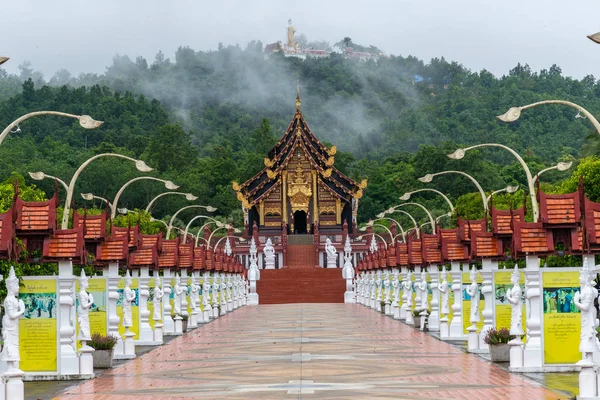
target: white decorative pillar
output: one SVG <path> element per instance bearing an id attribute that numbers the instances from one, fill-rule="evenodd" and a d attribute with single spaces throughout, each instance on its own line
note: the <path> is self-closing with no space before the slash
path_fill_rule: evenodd
<path id="1" fill-rule="evenodd" d="M 161 287 L 161 279 L 157 271 L 155 271 L 154 274 L 155 283 L 153 305 L 154 305 L 153 320 L 155 321 L 154 326 L 154 334 L 153 338 L 154 342 L 159 344 L 163 344 L 163 329 L 164 325 L 162 323 L 162 301 L 164 293 Z"/>
<path id="2" fill-rule="evenodd" d="M 59 373 L 63 375 L 75 374 L 79 374 L 79 361 L 75 347 L 75 320 L 74 322 L 75 313 L 73 307 L 75 304 L 75 277 L 73 274 L 73 265 L 71 261 L 59 261 L 59 275 L 58 282 L 59 286 L 60 322 L 60 327 L 59 331 L 60 337 L 59 361 L 60 369 Z"/>
<path id="3" fill-rule="evenodd" d="M 346 290 L 344 294 L 344 303 L 356 303 L 356 294 L 353 287 L 353 281 L 355 276 L 355 272 L 352 263 L 352 249 L 349 235 L 347 236 L 344 248 L 344 265 L 342 271 L 342 276 L 346 281 Z"/>
<path id="4" fill-rule="evenodd" d="M 227 311 L 230 312 L 234 310 L 233 299 L 233 287 L 232 274 L 228 272 L 226 281 L 227 287 L 227 292 L 226 290 L 227 298 Z"/>
<path id="5" fill-rule="evenodd" d="M 477 277 L 478 273 L 475 265 L 472 265 L 470 272 L 470 277 L 471 283 L 466 290 L 467 293 L 470 297 L 470 318 L 471 326 L 467 327 L 468 337 L 468 352 L 478 352 L 479 348 L 479 339 L 477 333 L 477 324 L 480 320 L 479 313 L 479 307 L 480 295 L 479 286 L 477 282 Z"/>
<path id="6" fill-rule="evenodd" d="M 190 296 L 191 314 L 189 320 L 188 329 L 193 329 L 198 327 L 198 315 L 202 316 L 198 309 L 199 301 L 199 295 L 198 295 L 200 288 L 198 284 L 198 272 L 193 270 L 191 274 L 190 291 Z"/>
<path id="7" fill-rule="evenodd" d="M 480 352 L 489 353 L 489 346 L 483 341 L 488 331 L 494 327 L 494 310 L 493 277 L 493 271 L 498 269 L 498 262 L 493 260 L 484 258 L 482 261 L 482 268 L 480 272 L 482 279 L 482 285 L 481 292 L 484 297 L 484 309 L 482 310 L 482 314 L 484 325 L 479 333 L 479 342 L 478 346 Z"/>
<path id="8" fill-rule="evenodd" d="M 422 293 L 419 289 L 421 281 L 421 274 L 417 273 L 416 273 L 420 268 L 421 267 L 417 266 L 415 268 L 415 275 L 414 273 L 415 278 L 413 286 L 414 286 L 414 290 L 416 294 L 414 301 L 415 311 L 417 310 L 421 310 Z"/>
<path id="9" fill-rule="evenodd" d="M 171 268 L 165 268 L 163 271 L 163 321 L 163 331 L 164 335 L 173 335 L 175 332 L 175 326 L 174 321 L 171 314 L 172 307 L 170 301 L 170 296 L 172 291 L 171 282 L 173 277 Z"/>
<path id="10" fill-rule="evenodd" d="M 139 316 L 140 320 L 139 331 L 139 338 L 136 342 L 137 345 L 153 345 L 160 344 L 155 342 L 154 337 L 154 333 L 149 323 L 150 312 L 148 309 L 149 290 L 148 285 L 150 279 L 149 272 L 149 267 L 141 267 L 139 273 Z"/>
<path id="11" fill-rule="evenodd" d="M 382 286 L 383 287 L 382 300 L 384 303 L 384 311 L 385 315 L 392 316 L 393 314 L 391 306 L 392 302 L 391 293 L 390 270 L 386 269 L 383 273 L 384 274 L 384 278 Z"/>
<path id="12" fill-rule="evenodd" d="M 258 269 L 257 258 L 257 248 L 253 237 L 251 241 L 250 252 L 250 264 L 248 273 L 249 287 L 250 293 L 248 296 L 248 305 L 259 305 L 259 296 L 256 291 L 256 281 L 260 280 L 260 270 Z"/>
<path id="13" fill-rule="evenodd" d="M 526 267 L 524 271 L 525 275 L 526 285 L 527 316 L 526 325 L 528 334 L 526 344 L 524 348 L 523 366 L 526 368 L 531 367 L 541 368 L 543 365 L 543 351 L 541 343 L 541 314 L 542 310 L 540 306 L 540 266 L 538 256 L 529 254 L 526 258 Z"/>
<path id="14" fill-rule="evenodd" d="M 454 298 L 452 306 L 453 316 L 450 325 L 450 335 L 448 339 L 453 340 L 465 339 L 465 335 L 463 330 L 462 301 L 462 273 L 459 262 L 451 262 L 451 269 L 450 273 L 452 277 L 452 284 L 451 288 Z"/>
<path id="15" fill-rule="evenodd" d="M 188 279 L 188 272 L 187 268 L 180 269 L 181 283 L 183 291 L 181 296 L 182 316 L 188 316 L 188 327 L 189 325 L 189 319 L 188 304 L 189 306 L 188 297 L 188 287 L 187 283 Z"/>
<path id="16" fill-rule="evenodd" d="M 439 297 L 439 291 L 438 278 L 439 270 L 438 265 L 434 264 L 428 266 L 428 271 L 430 275 L 430 286 L 432 294 L 432 297 L 430 305 L 431 307 L 431 312 L 428 318 L 428 327 L 429 331 L 439 331 L 440 329 Z"/>
<path id="17" fill-rule="evenodd" d="M 400 318 L 400 303 L 399 305 L 400 297 L 400 291 L 399 272 L 398 268 L 392 268 L 392 285 L 393 290 L 392 299 L 392 314 L 394 319 L 399 320 Z"/>
<path id="18" fill-rule="evenodd" d="M 383 287 L 382 282 L 382 274 L 381 270 L 377 270 L 375 281 L 375 289 L 376 293 L 375 308 L 377 312 L 381 312 L 381 304 Z"/>
<path id="19" fill-rule="evenodd" d="M 220 315 L 220 275 L 217 271 L 213 273 L 212 290 L 212 301 L 213 307 L 212 309 L 213 313 L 212 318 L 218 318 Z"/>
<path id="20" fill-rule="evenodd" d="M 407 316 L 407 292 L 406 287 L 408 267 L 402 266 L 400 269 L 401 280 L 400 284 L 401 296 L 400 295 L 401 303 L 399 307 L 400 309 L 400 320 L 406 320 Z"/>
<path id="21" fill-rule="evenodd" d="M 224 271 L 222 274 L 221 272 L 221 281 L 220 286 L 221 290 L 220 295 L 220 309 L 221 315 L 225 315 L 229 310 L 228 311 L 227 290 L 227 275 Z"/>
<path id="22" fill-rule="evenodd" d="M 411 271 L 408 271 L 406 279 L 404 283 L 404 291 L 406 295 L 406 316 L 405 323 L 409 325 L 414 325 L 415 321 L 414 320 L 413 309 L 414 301 L 413 296 L 414 284 Z"/>
<path id="23" fill-rule="evenodd" d="M 447 280 L 448 274 L 444 267 L 442 267 L 442 271 L 440 279 L 441 282 L 438 283 L 438 289 L 441 294 L 441 301 L 440 316 L 443 318 L 440 318 L 440 338 L 442 339 L 450 337 L 450 333 L 448 321 L 449 311 L 449 293 L 451 290 Z"/>
<path id="24" fill-rule="evenodd" d="M 203 315 L 203 323 L 209 322 L 212 315 L 212 311 L 210 295 L 211 286 L 210 279 L 210 274 L 206 270 L 203 274 L 202 285 Z"/>

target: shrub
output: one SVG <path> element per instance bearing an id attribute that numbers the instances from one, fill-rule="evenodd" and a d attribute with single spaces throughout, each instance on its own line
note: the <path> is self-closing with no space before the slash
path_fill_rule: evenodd
<path id="1" fill-rule="evenodd" d="M 113 336 L 105 336 L 98 333 L 94 333 L 90 336 L 92 340 L 88 343 L 90 347 L 94 348 L 96 350 L 109 350 L 113 349 L 117 342 L 117 338 Z"/>
<path id="2" fill-rule="evenodd" d="M 497 329 L 492 327 L 486 334 L 484 338 L 484 342 L 489 345 L 505 344 L 516 337 L 510 334 L 509 328 L 503 328 Z"/>

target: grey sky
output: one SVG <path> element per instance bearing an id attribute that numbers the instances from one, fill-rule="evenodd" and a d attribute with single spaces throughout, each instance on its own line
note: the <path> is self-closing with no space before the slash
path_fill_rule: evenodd
<path id="1" fill-rule="evenodd" d="M 246 45 L 249 40 L 260 39 L 264 44 L 284 40 L 288 18 L 292 18 L 297 34 L 304 33 L 309 40 L 327 40 L 332 44 L 347 35 L 362 45 L 376 45 L 387 53 L 404 56 L 413 55 L 428 61 L 433 57 L 441 57 L 461 63 L 472 70 L 486 69 L 499 76 L 505 73 L 519 62 L 528 64 L 536 71 L 556 63 L 562 68 L 564 74 L 580 78 L 588 74 L 600 77 L 600 46 L 588 40 L 585 36 L 600 30 L 600 0 L 582 0 L 575 2 L 564 0 L 383 0 L 360 1 L 336 0 L 305 0 L 297 1 L 255 0 L 180 1 L 156 0 L 0 0 L 3 32 L 0 36 L 0 55 L 12 57 L 3 67 L 12 73 L 18 72 L 18 65 L 27 60 L 48 79 L 60 68 L 65 68 L 75 75 L 84 72 L 103 73 L 116 53 L 146 57 L 150 63 L 159 49 L 171 58 L 179 45 L 188 45 L 196 50 L 216 49 L 218 43 Z"/>

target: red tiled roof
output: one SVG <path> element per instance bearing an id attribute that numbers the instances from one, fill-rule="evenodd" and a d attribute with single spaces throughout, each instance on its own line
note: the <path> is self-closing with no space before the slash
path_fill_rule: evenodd
<path id="1" fill-rule="evenodd" d="M 441 252 L 439 240 L 439 236 L 436 234 L 425 234 L 421 233 L 422 252 L 423 258 L 424 263 L 441 263 Z"/>
<path id="2" fill-rule="evenodd" d="M 127 237 L 122 236 L 120 237 L 111 237 L 107 238 L 102 242 L 97 244 L 96 257 L 97 262 L 122 262 L 127 261 L 129 251 L 128 246 Z"/>
<path id="3" fill-rule="evenodd" d="M 139 230 L 139 225 L 135 225 L 130 227 L 118 227 L 112 226 L 111 229 L 112 236 L 117 237 L 128 237 L 129 241 L 128 245 L 131 249 L 139 246 L 140 237 Z"/>
<path id="4" fill-rule="evenodd" d="M 19 198 L 18 197 L 15 203 L 15 208 L 17 216 L 16 227 L 19 234 L 49 232 L 53 232 L 56 228 L 56 217 L 57 197 L 56 192 L 50 200 L 42 202 L 26 202 Z"/>
<path id="5" fill-rule="evenodd" d="M 580 198 L 580 192 L 578 191 L 573 193 L 561 195 L 552 195 L 539 191 L 540 205 L 540 214 L 541 222 L 548 225 L 563 226 L 573 226 L 579 224 L 581 219 Z"/>
<path id="6" fill-rule="evenodd" d="M 421 250 L 421 240 L 414 238 L 409 238 L 408 244 L 409 252 L 409 260 L 410 264 L 415 265 L 422 265 L 423 261 Z"/>
<path id="7" fill-rule="evenodd" d="M 542 223 L 516 222 L 514 223 L 513 246 L 515 251 L 519 254 L 546 254 L 551 252 L 554 250 L 554 246 L 551 234 L 545 230 Z"/>
<path id="8" fill-rule="evenodd" d="M 84 238 L 87 240 L 102 240 L 106 235 L 107 209 L 104 212 L 98 215 L 91 216 L 89 215 L 82 215 L 75 211 L 73 218 L 73 226 L 77 227 L 82 226 L 84 227 Z"/>
<path id="9" fill-rule="evenodd" d="M 195 270 L 201 270 L 205 268 L 205 249 L 203 245 L 202 246 L 196 247 L 194 249 L 194 253 L 193 266 Z"/>
<path id="10" fill-rule="evenodd" d="M 479 232 L 486 232 L 487 219 L 477 220 L 466 220 L 459 218 L 458 220 L 459 232 L 459 236 L 462 241 L 470 241 L 472 231 Z"/>
<path id="11" fill-rule="evenodd" d="M 58 230 L 51 236 L 44 238 L 43 256 L 44 258 L 55 261 L 66 260 L 72 260 L 77 263 L 83 263 L 84 261 L 85 250 L 84 249 L 85 245 L 83 237 L 83 231 L 82 227 L 77 227 L 77 228 L 65 230 Z"/>
<path id="12" fill-rule="evenodd" d="M 158 257 L 158 263 L 160 268 L 172 268 L 177 267 L 178 263 L 179 243 L 179 238 L 175 238 L 177 239 L 165 240 L 162 241 L 162 249 Z"/>
<path id="13" fill-rule="evenodd" d="M 492 224 L 492 230 L 494 234 L 501 235 L 512 235 L 513 231 L 511 218 L 517 221 L 523 221 L 526 219 L 524 217 L 525 211 L 523 207 L 516 210 L 498 210 L 493 207 L 491 208 Z"/>
<path id="14" fill-rule="evenodd" d="M 138 248 L 130 254 L 129 259 L 129 266 L 134 267 L 146 266 L 155 267 L 158 263 L 158 258 L 159 258 L 156 245 L 151 246 Z"/>
<path id="15" fill-rule="evenodd" d="M 408 244 L 404 243 L 398 243 L 397 246 L 398 250 L 396 254 L 397 260 L 397 265 L 405 266 L 409 265 L 408 246 Z"/>
<path id="16" fill-rule="evenodd" d="M 473 258 L 494 258 L 503 257 L 503 252 L 502 243 L 492 232 L 472 232 L 471 237 L 471 254 Z"/>
<path id="17" fill-rule="evenodd" d="M 193 266 L 193 262 L 194 250 L 193 243 L 189 243 L 185 244 L 179 244 L 179 252 L 178 267 L 183 268 L 188 268 Z"/>

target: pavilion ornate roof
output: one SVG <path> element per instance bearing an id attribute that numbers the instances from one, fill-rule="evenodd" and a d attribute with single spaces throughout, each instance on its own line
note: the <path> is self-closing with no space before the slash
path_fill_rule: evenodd
<path id="1" fill-rule="evenodd" d="M 56 192 L 50 200 L 41 202 L 30 202 L 17 198 L 15 202 L 15 209 L 17 217 L 16 222 L 16 228 L 19 235 L 28 234 L 43 234 L 52 233 L 57 228 L 56 213 L 56 209 L 58 204 L 58 200 Z"/>
<path id="2" fill-rule="evenodd" d="M 92 216 L 85 213 L 83 215 L 75 211 L 73 217 L 73 226 L 76 227 L 83 226 L 85 240 L 92 241 L 101 240 L 105 238 L 106 234 L 107 208 L 101 214 Z"/>
<path id="3" fill-rule="evenodd" d="M 119 262 L 126 262 L 128 258 L 129 252 L 128 240 L 127 236 L 122 236 L 118 237 L 110 237 L 105 239 L 104 241 L 97 244 L 96 253 L 96 260 L 98 263 Z"/>
<path id="4" fill-rule="evenodd" d="M 347 177 L 333 166 L 337 150 L 335 145 L 328 149 L 319 141 L 309 128 L 299 107 L 300 101 L 298 96 L 297 101 L 297 110 L 288 128 L 283 136 L 272 149 L 264 160 L 265 167 L 256 175 L 240 185 L 233 181 L 233 188 L 244 208 L 250 208 L 281 184 L 279 178 L 281 172 L 288 164 L 297 148 L 302 148 L 314 169 L 317 170 L 322 182 L 334 196 L 347 202 L 354 198 L 361 198 L 363 189 L 368 185 L 366 180 L 358 183 Z"/>
<path id="5" fill-rule="evenodd" d="M 83 236 L 83 227 L 76 227 L 78 228 L 63 230 L 57 230 L 50 236 L 44 238 L 43 251 L 43 256 L 45 260 L 52 261 L 71 260 L 77 264 L 83 264 L 85 256 L 85 244 Z"/>

